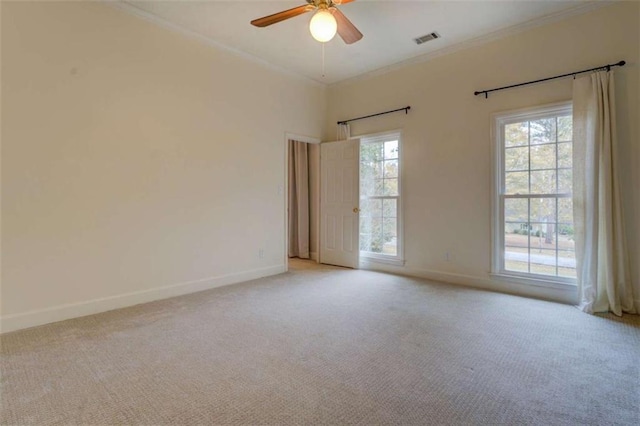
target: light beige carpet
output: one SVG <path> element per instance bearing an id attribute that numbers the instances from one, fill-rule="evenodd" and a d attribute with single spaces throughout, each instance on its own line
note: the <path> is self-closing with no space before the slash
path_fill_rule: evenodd
<path id="1" fill-rule="evenodd" d="M 204 424 L 239 425 L 247 424 L 436 424 L 637 425 L 640 421 L 640 319 L 589 316 L 569 306 L 371 272 L 322 267 L 296 262 L 297 267 L 288 274 L 2 335 L 2 424 L 23 424 Z"/>

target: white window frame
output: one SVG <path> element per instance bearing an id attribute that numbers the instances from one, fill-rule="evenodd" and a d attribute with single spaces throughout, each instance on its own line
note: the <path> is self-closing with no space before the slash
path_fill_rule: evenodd
<path id="1" fill-rule="evenodd" d="M 402 184 L 404 172 L 403 161 L 402 130 L 392 130 L 390 131 L 366 135 L 352 136 L 359 138 L 361 146 L 367 143 L 383 142 L 397 139 L 398 143 L 398 174 L 397 217 L 397 250 L 395 256 L 364 251 L 360 251 L 360 259 L 366 262 L 373 262 L 399 266 L 404 266 L 404 245 L 403 230 L 404 228 Z M 375 196 L 374 198 L 396 198 L 396 196 Z M 362 193 L 359 197 L 363 198 Z"/>
<path id="2" fill-rule="evenodd" d="M 565 101 L 541 106 L 498 113 L 492 115 L 493 180 L 492 191 L 492 267 L 491 272 L 493 276 L 513 283 L 555 288 L 564 288 L 576 286 L 576 278 L 562 277 L 530 273 L 505 270 L 504 263 L 505 259 L 504 246 L 504 179 L 505 157 L 504 128 L 507 124 L 553 117 L 560 115 L 565 115 L 572 112 L 572 101 Z"/>

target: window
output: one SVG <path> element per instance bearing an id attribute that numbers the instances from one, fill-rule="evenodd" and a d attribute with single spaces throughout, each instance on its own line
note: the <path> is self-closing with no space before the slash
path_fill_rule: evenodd
<path id="1" fill-rule="evenodd" d="M 571 104 L 561 104 L 508 114 L 495 116 L 496 154 L 494 213 L 493 273 L 567 283 L 575 283 L 576 272 L 572 202 L 572 113 Z"/>
<path id="2" fill-rule="evenodd" d="M 361 257 L 395 263 L 401 263 L 402 253 L 401 244 L 400 161 L 400 132 L 374 136 L 361 138 L 360 153 L 360 233 L 359 237 Z"/>

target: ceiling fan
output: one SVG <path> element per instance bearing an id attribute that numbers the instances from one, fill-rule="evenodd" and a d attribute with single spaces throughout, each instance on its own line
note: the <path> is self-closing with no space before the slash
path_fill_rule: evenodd
<path id="1" fill-rule="evenodd" d="M 338 33 L 345 43 L 350 44 L 354 43 L 360 40 L 364 36 L 353 24 L 337 7 L 342 4 L 349 3 L 356 0 L 306 0 L 308 4 L 300 6 L 277 13 L 253 20 L 251 24 L 258 27 L 265 27 L 285 20 L 311 11 L 316 11 L 310 22 L 310 30 L 313 37 L 320 42 L 326 42 L 332 39 L 336 32 Z"/>

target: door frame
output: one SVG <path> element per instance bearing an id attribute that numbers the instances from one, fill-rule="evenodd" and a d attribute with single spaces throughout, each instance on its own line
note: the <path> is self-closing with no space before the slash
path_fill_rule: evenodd
<path id="1" fill-rule="evenodd" d="M 288 230 L 289 226 L 288 219 L 288 201 L 289 203 L 288 187 L 289 183 L 288 178 L 290 165 L 288 152 L 289 140 L 294 140 L 310 144 L 315 144 L 319 145 L 322 140 L 318 137 L 308 136 L 289 132 L 285 132 L 284 143 L 284 185 L 282 188 L 284 203 L 284 250 L 283 254 L 284 270 L 286 273 L 288 270 Z M 316 235 L 318 236 L 317 247 L 315 247 L 315 253 L 317 253 L 318 259 L 314 259 L 319 262 L 320 219 L 316 225 Z M 317 186 L 318 202 L 319 202 L 320 181 L 318 178 Z M 318 173 L 320 173 L 320 155 L 318 155 L 317 165 L 318 169 Z"/>

